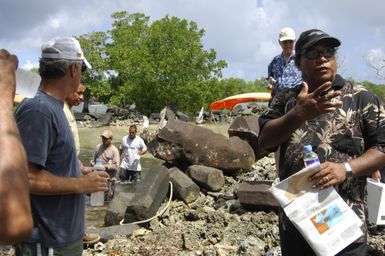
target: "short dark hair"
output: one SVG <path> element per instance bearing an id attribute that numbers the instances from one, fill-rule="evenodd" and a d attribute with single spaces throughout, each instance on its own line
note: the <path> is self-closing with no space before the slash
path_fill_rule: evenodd
<path id="1" fill-rule="evenodd" d="M 77 61 L 71 61 L 63 59 L 54 59 L 40 58 L 39 63 L 39 73 L 42 79 L 58 79 L 64 76 L 69 70 L 70 65 L 73 63 L 77 63 Z"/>
<path id="2" fill-rule="evenodd" d="M 137 131 L 137 127 L 134 123 L 133 125 L 130 125 L 129 129 L 134 128 L 135 130 L 136 131 Z"/>

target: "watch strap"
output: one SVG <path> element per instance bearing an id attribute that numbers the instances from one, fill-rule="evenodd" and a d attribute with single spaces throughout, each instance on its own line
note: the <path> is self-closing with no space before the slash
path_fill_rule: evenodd
<path id="1" fill-rule="evenodd" d="M 346 174 L 346 179 L 348 180 L 352 178 L 353 176 L 352 169 L 349 163 L 347 162 L 345 162 L 343 163 L 345 168 Z"/>

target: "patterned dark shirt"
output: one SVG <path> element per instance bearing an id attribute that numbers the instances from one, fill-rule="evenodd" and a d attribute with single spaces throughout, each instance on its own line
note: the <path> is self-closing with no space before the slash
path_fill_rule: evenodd
<path id="1" fill-rule="evenodd" d="M 362 155 L 367 149 L 374 149 L 385 153 L 385 113 L 383 107 L 380 103 L 379 99 L 364 87 L 359 85 L 353 85 L 337 75 L 332 85 L 332 90 L 341 90 L 341 95 L 337 98 L 342 102 L 342 106 L 333 112 L 323 114 L 302 124 L 280 148 L 279 175 L 282 180 L 304 168 L 303 157 L 303 146 L 310 144 L 319 156 L 321 163 L 325 161 L 340 163 L 344 162 Z M 365 223 L 364 208 L 366 177 L 354 177 L 353 179 L 344 182 L 334 187 L 347 203 Z M 271 108 L 261 115 L 259 120 L 261 127 L 268 121 L 282 116 L 290 111 L 296 105 L 296 98 L 301 88 L 299 86 L 274 97 Z"/>
<path id="2" fill-rule="evenodd" d="M 272 97 L 273 97 L 282 91 L 286 89 L 292 88 L 297 85 L 302 83 L 302 74 L 295 64 L 294 60 L 295 56 L 294 51 L 289 58 L 287 64 L 284 58 L 283 53 L 274 57 L 268 67 L 268 77 L 273 77 L 276 81 L 276 86 L 273 87 L 272 93 Z"/>

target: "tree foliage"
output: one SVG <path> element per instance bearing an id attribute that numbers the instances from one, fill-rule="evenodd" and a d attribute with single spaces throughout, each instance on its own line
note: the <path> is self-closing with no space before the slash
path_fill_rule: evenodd
<path id="1" fill-rule="evenodd" d="M 205 31 L 199 28 L 195 22 L 168 16 L 150 23 L 148 17 L 141 13 L 129 14 L 125 12 L 117 12 L 112 15 L 113 21 L 112 28 L 108 33 L 96 32 L 81 36 L 80 40 L 87 57 L 96 68 L 86 76 L 85 83 L 90 83 L 90 90 L 93 95 L 113 105 L 126 106 L 134 101 L 139 110 L 144 113 L 158 112 L 165 106 L 172 106 L 177 107 L 186 112 L 198 109 L 203 105 L 207 104 L 207 95 L 211 94 L 211 87 L 221 76 L 221 71 L 226 65 L 225 61 L 216 59 L 216 53 L 213 49 L 205 50 L 201 41 Z"/>
<path id="2" fill-rule="evenodd" d="M 207 98 L 207 101 L 209 104 L 214 101 L 231 96 L 237 94 L 253 92 L 268 92 L 264 84 L 265 79 L 261 78 L 260 80 L 256 80 L 253 82 L 247 82 L 242 79 L 238 78 L 227 78 L 229 79 L 216 80 L 214 85 L 211 88 L 210 93 L 210 97 Z"/>
<path id="3" fill-rule="evenodd" d="M 384 102 L 385 100 L 385 85 L 383 84 L 374 84 L 370 82 L 366 81 L 365 81 L 361 84 L 364 85 L 366 87 L 377 96 L 383 100 Z"/>
<path id="4" fill-rule="evenodd" d="M 82 77 L 83 83 L 86 87 L 85 95 L 84 100 L 84 107 L 83 112 L 88 112 L 88 106 L 89 100 L 91 95 L 95 97 L 100 101 L 105 102 L 109 102 L 112 95 L 111 88 L 108 77 L 109 77 L 108 72 L 108 59 L 105 50 L 108 37 L 106 33 L 102 32 L 93 32 L 95 33 L 84 34 L 77 38 L 82 46 L 83 51 L 86 53 L 87 59 L 92 65 L 92 69 L 85 72 Z"/>
<path id="5" fill-rule="evenodd" d="M 84 75 L 83 83 L 87 86 L 86 96 L 90 94 L 100 101 L 110 105 L 125 107 L 135 102 L 138 110 L 145 114 L 159 111 L 166 106 L 174 107 L 186 113 L 196 113 L 202 106 L 207 109 L 211 102 L 236 94 L 268 90 L 264 87 L 264 78 L 258 79 L 253 82 L 247 82 L 238 78 L 222 79 L 222 69 L 228 66 L 224 60 L 218 60 L 214 49 L 205 50 L 202 41 L 205 31 L 199 28 L 195 22 L 168 16 L 150 23 L 150 18 L 141 13 L 130 14 L 123 11 L 112 14 L 113 22 L 110 30 L 106 32 L 94 32 L 82 35 L 78 37 L 87 58 L 94 68 Z M 385 87 L 366 83 L 365 85 L 383 99 L 385 95 Z"/>

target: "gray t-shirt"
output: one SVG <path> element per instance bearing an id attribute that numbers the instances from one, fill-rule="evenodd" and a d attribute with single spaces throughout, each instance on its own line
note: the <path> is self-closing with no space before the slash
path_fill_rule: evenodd
<path id="1" fill-rule="evenodd" d="M 28 161 L 35 164 L 57 176 L 72 177 L 79 177 L 81 174 L 78 163 L 74 142 L 69 124 L 63 111 L 63 102 L 59 101 L 43 92 L 39 90 L 34 98 L 24 100 L 18 107 L 15 112 L 15 116 L 23 144 L 27 154 Z M 85 211 L 84 198 L 83 194 L 70 194 L 66 195 L 43 196 L 31 195 L 31 205 L 34 223 L 34 228 L 31 236 L 25 242 L 39 242 L 47 247 L 62 247 L 70 244 L 77 240 L 81 239 L 84 231 L 84 216 Z"/>

